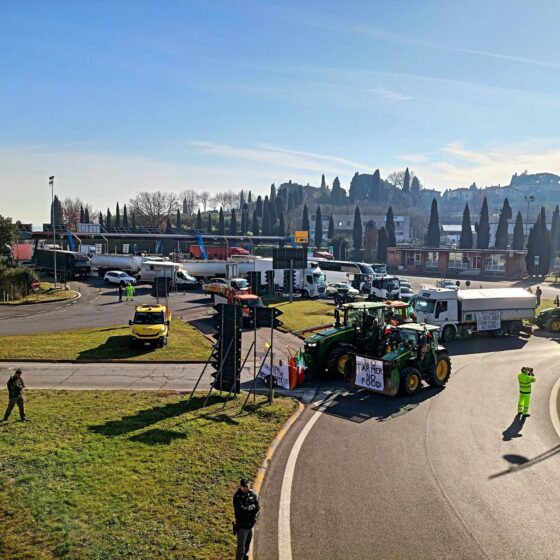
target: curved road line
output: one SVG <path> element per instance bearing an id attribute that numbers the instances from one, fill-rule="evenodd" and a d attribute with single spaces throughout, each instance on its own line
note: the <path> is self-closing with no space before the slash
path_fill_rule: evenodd
<path id="1" fill-rule="evenodd" d="M 278 544 L 279 560 L 292 560 L 291 531 L 291 526 L 290 522 L 291 514 L 291 496 L 293 479 L 298 455 L 307 436 L 323 412 L 334 399 L 342 393 L 343 389 L 340 389 L 327 398 L 309 420 L 300 433 L 291 451 L 286 465 L 281 489 L 278 518 Z"/>
<path id="2" fill-rule="evenodd" d="M 560 437 L 560 421 L 558 407 L 558 401 L 560 390 L 560 377 L 554 385 L 550 396 L 549 405 L 551 420 L 554 427 L 559 437 Z"/>

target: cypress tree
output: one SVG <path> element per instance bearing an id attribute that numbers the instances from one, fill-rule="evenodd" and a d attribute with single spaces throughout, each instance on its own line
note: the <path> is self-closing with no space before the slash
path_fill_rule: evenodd
<path id="1" fill-rule="evenodd" d="M 293 197 L 292 193 L 288 193 L 288 205 L 287 209 L 289 213 L 293 208 Z"/>
<path id="2" fill-rule="evenodd" d="M 284 236 L 286 235 L 285 228 L 284 215 L 282 211 L 279 216 L 279 222 L 277 234 L 279 236 Z"/>
<path id="3" fill-rule="evenodd" d="M 89 211 L 87 205 L 84 212 L 84 219 L 85 223 L 90 223 Z"/>
<path id="4" fill-rule="evenodd" d="M 536 222 L 530 231 L 527 247 L 526 263 L 527 271 L 532 275 L 546 275 L 549 269 L 550 261 L 550 244 L 549 233 L 546 226 L 545 208 L 543 206 Z M 535 263 L 535 257 L 538 257 L 538 264 Z"/>
<path id="5" fill-rule="evenodd" d="M 393 211 L 391 206 L 389 206 L 386 216 L 386 221 L 385 226 L 388 246 L 392 247 L 396 247 L 396 239 L 394 218 Z"/>
<path id="6" fill-rule="evenodd" d="M 123 208 L 123 224 L 122 222 L 123 227 L 128 228 L 129 226 L 127 210 L 127 208 L 126 203 Z"/>
<path id="7" fill-rule="evenodd" d="M 559 207 L 557 204 L 553 212 L 550 235 L 550 241 L 551 263 L 554 259 L 554 258 L 560 250 L 560 212 Z"/>
<path id="8" fill-rule="evenodd" d="M 242 209 L 245 203 L 245 198 L 243 190 L 241 190 L 239 200 L 239 207 Z"/>
<path id="9" fill-rule="evenodd" d="M 364 260 L 370 263 L 374 261 L 376 257 L 377 243 L 377 236 L 378 234 L 375 222 L 373 220 L 369 220 L 365 225 L 364 242 Z"/>
<path id="10" fill-rule="evenodd" d="M 358 176 L 359 176 L 358 172 L 356 172 L 353 177 L 350 183 L 349 192 L 349 197 L 350 203 L 354 203 L 358 201 L 360 197 L 359 198 L 358 185 Z"/>
<path id="11" fill-rule="evenodd" d="M 98 221 L 101 227 L 104 227 L 104 221 L 103 216 L 100 210 L 99 214 Z"/>
<path id="12" fill-rule="evenodd" d="M 426 245 L 432 247 L 439 247 L 440 241 L 440 237 L 439 218 L 438 213 L 437 200 L 434 198 L 432 201 L 430 219 L 427 232 L 426 239 Z"/>
<path id="13" fill-rule="evenodd" d="M 410 193 L 410 173 L 408 167 L 407 167 L 405 171 L 405 173 L 403 181 L 403 185 L 402 190 L 406 193 Z"/>
<path id="14" fill-rule="evenodd" d="M 329 241 L 330 241 L 331 243 L 334 238 L 334 221 L 333 214 L 331 211 L 331 215 L 329 221 L 328 232 L 327 236 Z"/>
<path id="15" fill-rule="evenodd" d="M 256 208 L 257 216 L 262 219 L 263 215 L 263 204 L 261 196 L 260 195 L 257 197 L 256 204 Z"/>
<path id="16" fill-rule="evenodd" d="M 308 232 L 310 231 L 310 227 L 307 204 L 305 204 L 303 209 L 302 220 L 302 231 L 306 231 Z"/>
<path id="17" fill-rule="evenodd" d="M 245 236 L 249 228 L 248 217 L 248 206 L 246 202 L 242 207 L 241 214 L 241 234 Z"/>
<path id="18" fill-rule="evenodd" d="M 470 210 L 467 202 L 463 214 L 462 226 L 460 238 L 459 243 L 459 248 L 464 249 L 473 249 L 473 237 L 472 232 L 470 214 Z"/>
<path id="19" fill-rule="evenodd" d="M 172 230 L 172 224 L 170 216 L 168 214 L 166 221 L 166 230 Z"/>
<path id="20" fill-rule="evenodd" d="M 85 218 L 84 209 L 82 205 L 80 205 L 80 211 L 79 222 L 81 223 L 85 223 Z"/>
<path id="21" fill-rule="evenodd" d="M 219 211 L 218 230 L 218 234 L 220 235 L 224 235 L 225 233 L 225 225 L 223 209 L 221 206 Z"/>
<path id="22" fill-rule="evenodd" d="M 380 199 L 381 181 L 380 173 L 379 169 L 376 169 L 373 175 L 372 180 L 370 184 L 369 192 L 367 194 L 367 198 L 371 201 L 377 201 Z"/>
<path id="23" fill-rule="evenodd" d="M 353 226 L 353 243 L 354 251 L 358 251 L 362 249 L 363 239 L 363 230 L 360 210 L 358 206 L 356 206 L 355 211 Z"/>
<path id="24" fill-rule="evenodd" d="M 212 233 L 212 216 L 210 212 L 209 211 L 207 218 L 207 233 L 210 234 Z"/>
<path id="25" fill-rule="evenodd" d="M 255 208 L 253 212 L 252 223 L 252 230 L 253 236 L 258 236 L 259 234 L 259 225 L 258 216 Z"/>
<path id="26" fill-rule="evenodd" d="M 416 194 L 420 191 L 420 184 L 419 180 L 415 175 L 412 179 L 411 188 L 411 193 Z"/>
<path id="27" fill-rule="evenodd" d="M 512 216 L 512 211 L 507 196 L 504 201 L 499 220 L 496 232 L 495 245 L 495 249 L 507 249 L 508 241 L 508 221 Z"/>
<path id="28" fill-rule="evenodd" d="M 115 225 L 116 227 L 120 227 L 120 211 L 119 204 L 117 201 L 116 208 L 115 221 Z"/>
<path id="29" fill-rule="evenodd" d="M 512 247 L 515 250 L 523 250 L 525 243 L 525 238 L 523 226 L 522 216 L 520 211 L 518 211 L 514 228 Z"/>
<path id="30" fill-rule="evenodd" d="M 201 213 L 200 208 L 198 208 L 197 213 L 197 224 L 196 228 L 198 232 L 202 232 L 202 217 Z"/>
<path id="31" fill-rule="evenodd" d="M 488 208 L 488 204 L 485 196 L 481 209 L 479 222 L 475 226 L 476 231 L 478 235 L 477 242 L 477 249 L 488 249 L 489 245 L 490 233 L 489 219 Z"/>
<path id="32" fill-rule="evenodd" d="M 236 215 L 235 208 L 233 208 L 231 213 L 230 226 L 230 235 L 235 236 L 233 235 L 237 235 L 237 220 Z"/>
<path id="33" fill-rule="evenodd" d="M 135 214 L 133 211 L 132 216 L 132 231 L 133 233 L 136 232 L 136 227 Z"/>
<path id="34" fill-rule="evenodd" d="M 180 211 L 181 210 L 177 209 L 176 214 L 176 227 L 178 230 L 181 229 L 181 216 Z"/>
<path id="35" fill-rule="evenodd" d="M 276 211 L 275 199 L 267 201 L 265 197 L 265 205 L 268 211 L 270 223 L 270 231 L 269 235 L 273 235 L 276 229 L 278 219 Z"/>
<path id="36" fill-rule="evenodd" d="M 326 183 L 325 176 L 326 175 L 322 174 L 321 183 L 321 190 L 326 190 Z"/>
<path id="37" fill-rule="evenodd" d="M 270 192 L 270 196 L 269 198 L 270 202 L 275 202 L 276 194 L 276 188 L 274 183 L 272 184 L 271 185 Z"/>
<path id="38" fill-rule="evenodd" d="M 315 247 L 320 250 L 322 243 L 323 239 L 323 235 L 322 216 L 320 206 L 318 206 L 316 211 L 315 228 Z"/>
<path id="39" fill-rule="evenodd" d="M 112 226 L 112 217 L 109 209 L 107 209 L 106 220 L 106 229 L 109 230 Z"/>
<path id="40" fill-rule="evenodd" d="M 279 220 L 279 218 L 280 214 L 283 213 L 284 209 L 284 199 L 282 195 L 277 193 L 275 201 L 275 206 L 276 214 Z"/>
<path id="41" fill-rule="evenodd" d="M 271 235 L 271 223 L 269 210 L 270 204 L 265 196 L 265 202 L 263 205 L 262 228 L 262 235 L 266 236 Z"/>
<path id="42" fill-rule="evenodd" d="M 381 263 L 385 263 L 387 259 L 387 237 L 385 228 L 381 227 L 378 231 L 377 250 L 377 256 L 376 260 Z"/>
<path id="43" fill-rule="evenodd" d="M 249 191 L 248 196 L 247 202 L 250 204 L 252 203 L 252 195 L 251 191 Z"/>

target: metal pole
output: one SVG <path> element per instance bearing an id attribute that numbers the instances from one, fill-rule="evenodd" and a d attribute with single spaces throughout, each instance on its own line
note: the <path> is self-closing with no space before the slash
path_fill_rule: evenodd
<path id="1" fill-rule="evenodd" d="M 255 306 L 253 309 L 254 339 L 253 344 L 253 359 L 254 365 L 253 388 L 255 384 L 257 373 L 256 365 L 257 353 L 257 309 Z M 256 402 L 256 390 L 253 394 L 254 398 L 254 402 Z"/>
<path id="2" fill-rule="evenodd" d="M 56 215 L 54 205 L 54 176 L 49 176 L 49 184 L 51 188 L 51 206 L 52 214 L 51 219 L 53 230 L 53 245 L 54 277 L 54 287 L 57 288 L 57 273 L 56 250 Z"/>
<path id="3" fill-rule="evenodd" d="M 274 334 L 273 336 L 274 330 L 274 316 L 273 311 L 274 310 L 270 309 L 271 321 L 271 331 L 270 354 L 270 365 L 269 388 L 269 394 L 268 396 L 269 404 L 273 404 L 274 397 L 273 378 L 273 347 L 274 339 L 273 341 Z"/>
<path id="4" fill-rule="evenodd" d="M 290 274 L 289 279 L 290 299 L 290 303 L 294 302 L 293 301 L 293 259 L 290 259 Z"/>

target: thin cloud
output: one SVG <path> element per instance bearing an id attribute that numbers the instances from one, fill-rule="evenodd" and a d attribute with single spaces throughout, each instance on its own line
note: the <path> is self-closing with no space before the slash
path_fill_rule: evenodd
<path id="1" fill-rule="evenodd" d="M 371 89 L 366 91 L 383 100 L 393 102 L 397 102 L 408 101 L 414 99 L 413 97 L 387 88 L 381 87 Z"/>

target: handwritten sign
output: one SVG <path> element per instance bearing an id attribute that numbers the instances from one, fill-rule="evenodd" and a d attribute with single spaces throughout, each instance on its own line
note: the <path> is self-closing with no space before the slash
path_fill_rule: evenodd
<path id="1" fill-rule="evenodd" d="M 356 356 L 356 366 L 355 385 L 368 389 L 381 392 L 384 390 L 383 361 L 359 356 Z"/>
<path id="2" fill-rule="evenodd" d="M 287 364 L 280 365 L 273 364 L 272 371 L 273 379 L 277 386 L 289 390 L 290 388 L 289 369 Z M 265 381 L 270 375 L 271 370 L 269 361 L 265 362 L 260 369 L 259 377 Z"/>
<path id="3" fill-rule="evenodd" d="M 495 330 L 500 329 L 501 325 L 501 316 L 499 310 L 495 310 L 493 311 L 488 311 L 476 312 L 477 328 L 478 331 L 484 331 Z"/>

